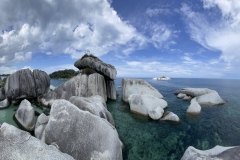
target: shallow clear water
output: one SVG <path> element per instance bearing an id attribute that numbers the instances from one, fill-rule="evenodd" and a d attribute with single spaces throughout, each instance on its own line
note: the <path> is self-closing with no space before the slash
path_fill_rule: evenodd
<path id="1" fill-rule="evenodd" d="M 217 145 L 228 146 L 233 146 L 240 145 L 240 96 L 240 80 L 200 79 L 179 79 L 181 78 L 168 81 L 155 81 L 151 79 L 143 79 L 148 82 L 160 92 L 168 103 L 168 107 L 164 111 L 171 111 L 178 115 L 182 122 L 179 124 L 171 124 L 166 122 L 154 121 L 147 118 L 142 118 L 129 112 L 129 105 L 121 101 L 122 88 L 117 88 L 120 95 L 116 101 L 108 101 L 107 103 L 108 109 L 111 113 L 115 121 L 116 127 L 121 138 L 125 146 L 124 155 L 124 160 L 159 160 L 180 159 L 189 146 L 193 146 L 199 149 L 204 150 L 212 148 Z M 183 101 L 182 99 L 178 99 L 173 92 L 179 89 L 188 87 L 201 88 L 209 88 L 217 91 L 219 94 L 227 103 L 223 105 L 202 108 L 202 112 L 200 116 L 196 117 L 190 117 L 186 115 L 186 111 L 190 103 L 189 101 Z M 8 109 L 0 110 L 0 121 L 9 123 L 18 126 L 12 118 L 18 106 L 11 105 Z M 51 85 L 56 87 L 67 80 L 51 80 Z M 121 86 L 121 78 L 119 78 L 115 81 L 116 87 Z M 119 109 L 118 106 L 124 106 L 128 108 L 125 110 Z"/>

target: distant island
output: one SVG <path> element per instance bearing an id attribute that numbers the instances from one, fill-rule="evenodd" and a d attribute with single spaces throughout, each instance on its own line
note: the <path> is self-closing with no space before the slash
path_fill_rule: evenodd
<path id="1" fill-rule="evenodd" d="M 170 78 L 169 77 L 161 76 L 163 77 L 153 78 L 153 80 L 170 80 Z"/>
<path id="2" fill-rule="evenodd" d="M 72 69 L 64 69 L 66 70 L 61 70 L 53 72 L 54 73 L 49 74 L 49 77 L 52 79 L 68 79 L 72 77 L 76 74 L 76 73 L 77 72 Z"/>

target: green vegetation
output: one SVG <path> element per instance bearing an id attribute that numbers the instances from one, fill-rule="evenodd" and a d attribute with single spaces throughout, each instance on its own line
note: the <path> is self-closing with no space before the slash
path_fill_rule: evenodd
<path id="1" fill-rule="evenodd" d="M 163 78 L 167 78 L 164 76 L 160 77 Z"/>
<path id="2" fill-rule="evenodd" d="M 82 70 L 82 74 L 90 75 L 91 74 L 96 73 L 96 71 L 90 68 L 86 68 Z"/>
<path id="3" fill-rule="evenodd" d="M 91 57 L 95 58 L 97 57 L 91 54 L 86 54 L 88 53 L 84 54 L 81 58 L 81 60 L 87 57 Z"/>
<path id="4" fill-rule="evenodd" d="M 0 84 L 2 88 L 4 87 L 7 79 L 7 77 L 5 78 L 1 81 L 1 84 Z"/>
<path id="5" fill-rule="evenodd" d="M 64 69 L 66 70 L 62 70 L 54 72 L 50 74 L 49 75 L 51 79 L 68 79 L 76 75 L 76 71 L 75 71 L 72 69 Z"/>
<path id="6" fill-rule="evenodd" d="M 9 76 L 11 74 L 0 74 L 0 76 Z"/>

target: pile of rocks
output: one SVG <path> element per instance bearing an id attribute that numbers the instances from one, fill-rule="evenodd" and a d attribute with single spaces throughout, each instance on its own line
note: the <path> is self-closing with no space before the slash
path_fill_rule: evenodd
<path id="1" fill-rule="evenodd" d="M 185 100 L 191 100 L 190 105 L 187 111 L 187 113 L 192 114 L 200 114 L 201 112 L 201 106 L 207 106 L 218 105 L 226 103 L 224 100 L 222 100 L 218 93 L 214 90 L 213 90 L 206 88 L 184 88 L 174 92 L 177 96 L 177 97 L 182 99 Z"/>
<path id="2" fill-rule="evenodd" d="M 131 112 L 139 114 L 144 116 L 148 116 L 154 120 L 160 120 L 158 119 L 169 121 L 174 121 L 179 122 L 180 120 L 178 116 L 172 112 L 164 115 L 164 111 L 163 109 L 167 107 L 167 103 L 164 99 L 163 101 L 163 96 L 153 87 L 150 84 L 143 80 L 139 79 L 129 79 L 123 78 L 122 81 L 122 100 L 127 103 L 129 103 Z"/>

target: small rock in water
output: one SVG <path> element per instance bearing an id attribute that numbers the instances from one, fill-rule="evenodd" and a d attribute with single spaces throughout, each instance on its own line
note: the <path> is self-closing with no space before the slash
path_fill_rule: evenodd
<path id="1" fill-rule="evenodd" d="M 6 99 L 0 102 L 0 109 L 2 109 L 8 107 L 10 105 L 10 101 L 6 98 Z"/>
<path id="2" fill-rule="evenodd" d="M 149 110 L 148 113 L 151 119 L 156 120 L 160 119 L 162 116 L 164 112 L 164 110 L 160 107 L 158 107 L 152 110 Z"/>

